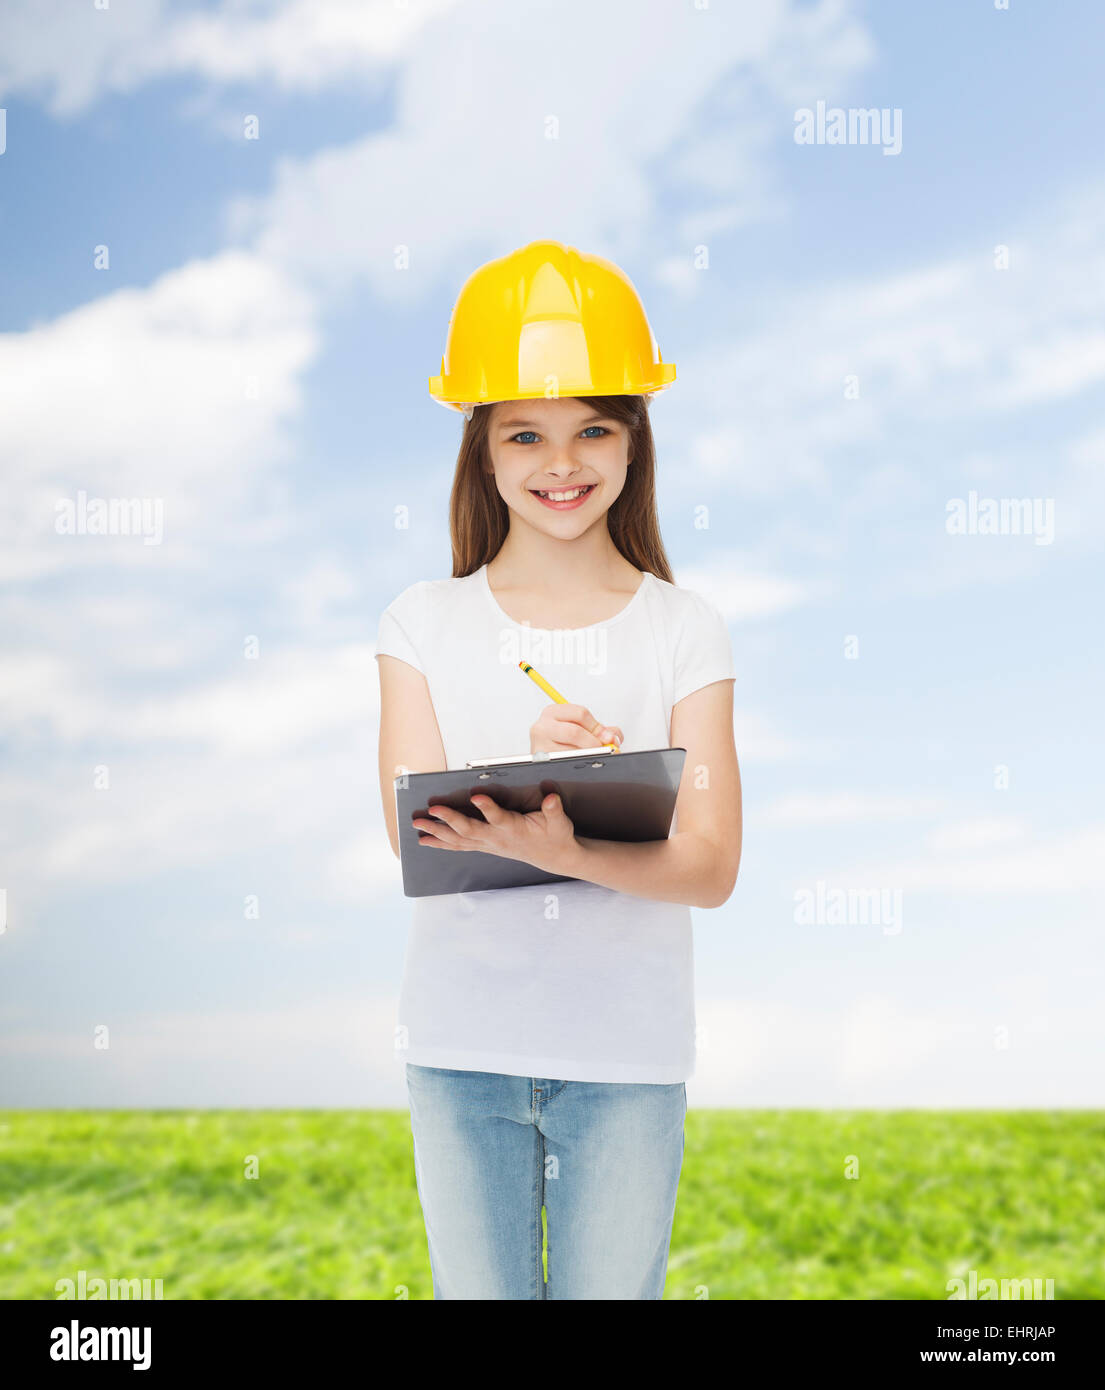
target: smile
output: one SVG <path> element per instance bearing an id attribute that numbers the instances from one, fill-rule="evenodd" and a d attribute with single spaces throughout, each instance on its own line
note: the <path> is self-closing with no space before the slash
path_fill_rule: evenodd
<path id="1" fill-rule="evenodd" d="M 598 484 L 589 484 L 583 486 L 569 489 L 544 491 L 538 490 L 529 490 L 544 505 L 560 510 L 571 508 L 580 505 Z"/>

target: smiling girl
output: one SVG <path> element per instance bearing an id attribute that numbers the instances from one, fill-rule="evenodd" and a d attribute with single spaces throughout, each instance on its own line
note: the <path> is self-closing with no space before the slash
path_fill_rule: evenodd
<path id="1" fill-rule="evenodd" d="M 662 362 L 636 290 L 618 266 L 552 241 L 540 241 L 480 268 L 465 283 L 452 315 L 441 375 L 429 381 L 433 398 L 465 413 L 465 424 L 450 502 L 453 576 L 406 587 L 381 616 L 377 645 L 381 690 L 380 775 L 388 837 L 398 855 L 394 777 L 402 772 L 464 767 L 467 759 L 618 744 L 625 751 L 678 746 L 687 750 L 671 835 L 661 842 L 627 843 L 579 837 L 555 794 L 530 814 L 510 812 L 476 794 L 470 816 L 444 806 L 417 821 L 421 853 L 492 852 L 565 877 L 563 882 L 414 899 L 399 1013 L 411 1113 L 417 1186 L 425 1219 L 435 1299 L 662 1299 L 682 1155 L 686 1092 L 695 1057 L 691 907 L 718 908 L 734 890 L 741 848 L 740 779 L 733 738 L 732 655 L 726 624 L 709 599 L 674 584 L 657 523 L 650 398 L 674 380 L 674 366 Z M 574 704 L 551 703 L 517 668 L 521 654 Z M 547 1278 L 542 1257 L 542 1210 L 547 1222 Z"/>

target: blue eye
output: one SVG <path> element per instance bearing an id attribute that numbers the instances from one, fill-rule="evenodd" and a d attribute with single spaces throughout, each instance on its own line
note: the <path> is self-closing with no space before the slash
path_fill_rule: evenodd
<path id="1" fill-rule="evenodd" d="M 611 432 L 605 427 L 597 425 L 587 427 L 581 432 L 585 437 L 598 438 Z M 538 437 L 535 431 L 529 430 L 524 430 L 510 437 L 510 442 L 528 443 L 530 439 L 536 439 Z M 598 435 L 590 435 L 591 430 L 596 430 L 600 432 Z M 524 439 L 523 436 L 528 436 L 529 439 Z"/>

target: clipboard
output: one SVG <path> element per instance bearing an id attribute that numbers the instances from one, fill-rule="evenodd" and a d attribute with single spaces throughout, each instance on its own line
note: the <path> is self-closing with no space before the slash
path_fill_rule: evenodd
<path id="1" fill-rule="evenodd" d="M 553 874 L 523 862 L 478 851 L 453 851 L 421 844 L 412 818 L 427 818 L 433 804 L 446 804 L 479 821 L 485 819 L 468 798 L 475 793 L 488 794 L 508 810 L 526 813 L 538 810 L 545 795 L 556 791 L 578 835 L 631 843 L 662 840 L 669 837 L 686 753 L 682 747 L 617 753 L 602 748 L 526 757 L 437 772 L 403 774 L 394 779 L 404 896 L 411 897 L 434 896 L 573 880 L 571 876 Z"/>

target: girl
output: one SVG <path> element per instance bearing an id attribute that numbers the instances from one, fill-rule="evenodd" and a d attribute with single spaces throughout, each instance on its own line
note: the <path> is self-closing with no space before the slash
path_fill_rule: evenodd
<path id="1" fill-rule="evenodd" d="M 414 899 L 399 1015 L 412 1120 L 416 1181 L 426 1225 L 435 1299 L 660 1299 L 663 1293 L 695 1047 L 691 907 L 718 907 L 733 892 L 741 846 L 740 782 L 733 737 L 731 646 L 724 621 L 708 599 L 674 585 L 658 527 L 648 399 L 674 380 L 674 366 L 662 362 L 635 288 L 616 265 L 545 240 L 481 267 L 468 279 L 454 308 L 441 375 L 430 380 L 431 395 L 466 415 L 450 505 L 454 577 L 411 584 L 383 612 L 376 641 L 381 687 L 380 776 L 389 839 L 398 854 L 394 776 L 464 766 L 467 759 L 618 744 L 625 751 L 672 746 L 688 750 L 671 836 L 662 842 L 624 843 L 578 837 L 555 794 L 530 815 L 506 811 L 477 793 L 471 816 L 436 805 L 434 817 L 416 820 L 422 853 L 492 852 L 566 876 L 563 882 Z M 527 659 L 573 704 L 552 703 L 517 667 Z M 542 1210 L 547 1225 L 547 1277 L 542 1255 Z"/>

